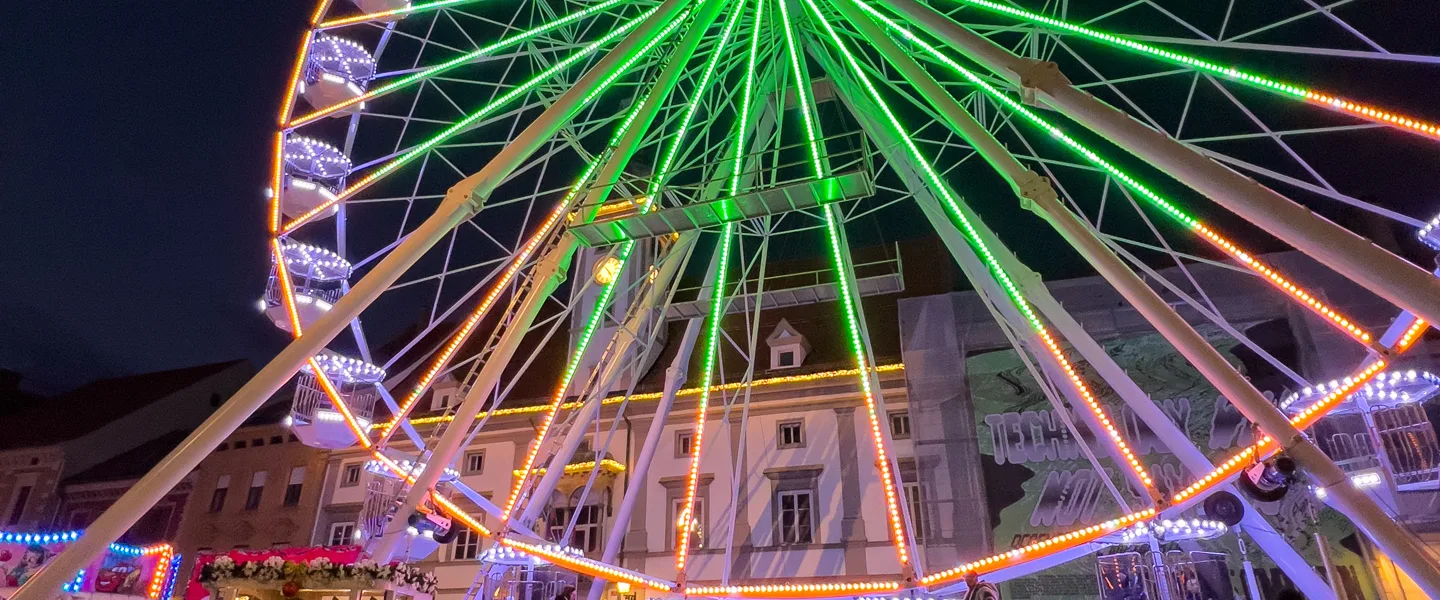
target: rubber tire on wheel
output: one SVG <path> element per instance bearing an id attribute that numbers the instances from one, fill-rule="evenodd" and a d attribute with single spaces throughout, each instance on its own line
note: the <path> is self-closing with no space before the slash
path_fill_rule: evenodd
<path id="1" fill-rule="evenodd" d="M 460 528 L 457 524 L 453 524 L 445 533 L 436 535 L 432 538 L 439 544 L 447 544 L 453 541 L 458 535 Z"/>
<path id="2" fill-rule="evenodd" d="M 1245 513 L 1245 505 L 1239 498 L 1230 492 L 1222 491 L 1210 495 L 1203 503 L 1203 512 L 1207 517 L 1221 522 L 1230 527 L 1237 525 L 1243 520 Z"/>

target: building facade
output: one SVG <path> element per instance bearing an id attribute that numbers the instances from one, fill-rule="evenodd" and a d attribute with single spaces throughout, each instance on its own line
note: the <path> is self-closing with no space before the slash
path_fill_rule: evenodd
<path id="1" fill-rule="evenodd" d="M 84 527 L 117 495 L 104 490 L 107 486 L 123 492 L 126 480 L 138 477 L 201 422 L 255 372 L 247 361 L 239 360 L 93 381 L 57 397 L 28 403 L 26 408 L 6 415 L 7 433 L 0 441 L 0 531 L 35 531 Z M 179 511 L 163 507 L 141 521 L 155 531 L 165 532 Z"/>
<path id="2" fill-rule="evenodd" d="M 325 452 L 304 445 L 289 431 L 285 423 L 289 410 L 288 398 L 281 398 L 263 408 L 201 462 L 189 477 L 193 490 L 183 508 L 183 513 L 174 544 L 183 557 L 180 573 L 187 578 L 192 571 L 196 554 L 203 552 L 300 546 L 310 544 L 319 503 L 325 460 Z"/>

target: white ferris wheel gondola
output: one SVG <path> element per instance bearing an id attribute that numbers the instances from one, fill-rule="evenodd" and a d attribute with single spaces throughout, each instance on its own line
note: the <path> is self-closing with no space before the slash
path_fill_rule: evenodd
<path id="1" fill-rule="evenodd" d="M 293 216 L 304 214 L 322 205 L 336 201 L 335 181 L 348 174 L 351 168 L 351 160 L 342 151 L 327 143 L 306 136 L 290 135 L 285 138 L 283 153 L 285 171 L 280 192 L 280 209 L 283 214 Z"/>
<path id="2" fill-rule="evenodd" d="M 298 375 L 290 417 L 290 429 L 304 444 L 317 448 L 336 449 L 349 447 L 357 442 L 356 433 L 352 431 L 344 415 L 316 376 L 314 369 L 308 363 Z M 380 367 L 326 350 L 313 360 L 330 384 L 332 390 L 360 427 L 367 430 L 373 421 L 374 407 L 380 396 L 375 387 L 384 380 L 385 372 Z"/>
<path id="3" fill-rule="evenodd" d="M 362 96 L 369 81 L 374 75 L 375 61 L 367 49 L 359 43 L 343 38 L 320 34 L 312 43 L 305 75 L 299 91 L 309 104 L 318 109 L 344 103 Z M 349 116 L 366 108 L 365 102 L 358 102 L 330 114 L 331 117 Z"/>

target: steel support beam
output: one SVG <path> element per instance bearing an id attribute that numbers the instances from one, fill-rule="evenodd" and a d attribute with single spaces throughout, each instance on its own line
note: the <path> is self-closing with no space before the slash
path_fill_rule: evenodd
<path id="1" fill-rule="evenodd" d="M 638 339 L 647 319 L 663 319 L 663 310 L 657 312 L 656 307 L 662 306 L 667 298 L 659 292 L 671 290 L 673 280 L 677 278 L 700 232 L 685 232 L 662 260 L 655 280 L 646 284 L 644 292 L 627 311 L 627 318 L 616 330 L 597 366 L 598 375 L 588 391 L 582 388 L 580 392 L 583 402 L 573 417 L 565 437 L 539 481 L 528 494 L 521 490 L 517 501 L 518 515 L 511 518 L 522 524 L 529 524 L 549 502 L 549 497 L 564 475 L 563 465 L 567 464 L 585 436 L 588 424 L 598 415 L 601 403 L 612 383 L 625 365 L 625 357 Z M 518 507 L 520 501 L 525 501 L 523 507 Z"/>
<path id="2" fill-rule="evenodd" d="M 150 471 L 85 529 L 85 533 L 51 561 L 13 595 L 12 600 L 48 600 L 79 571 L 103 552 L 283 385 L 307 361 L 321 350 L 391 284 L 454 227 L 474 215 L 498 184 L 582 108 L 579 102 L 621 67 L 627 57 L 660 32 L 686 4 L 680 0 L 666 0 L 655 14 L 644 21 L 480 171 L 451 190 L 434 213 L 417 228 L 300 337 L 294 340 Z"/>
<path id="3" fill-rule="evenodd" d="M 1022 263 L 962 200 L 959 206 L 994 256 L 1020 288 L 1022 293 L 1062 335 L 1181 462 L 1189 472 L 1199 477 L 1215 468 L 1210 461 L 1082 327 L 1049 292 L 1038 275 Z M 1009 183 L 1018 196 L 1039 184 L 1049 190 L 1049 183 L 1024 167 L 918 64 L 893 43 L 875 43 L 876 49 L 933 105 L 955 132 L 967 140 Z M 900 173 L 956 261 L 975 284 L 978 292 L 1002 299 L 995 303 L 1013 328 L 1028 332 L 1029 326 L 995 284 L 982 263 L 949 222 L 935 197 L 921 184 L 918 173 Z M 1334 598 L 1333 592 L 1298 553 L 1247 502 L 1246 525 L 1254 530 L 1253 536 L 1310 598 Z M 870 39 L 881 39 L 885 33 L 852 5 L 852 0 L 831 0 Z M 1024 338 L 1054 378 L 1057 366 L 1032 333 Z M 909 162 L 893 149 L 886 158 L 894 165 Z M 881 148 L 897 148 L 896 140 L 877 139 Z M 872 136 L 885 134 L 876 122 L 870 118 Z M 847 102 L 861 102 L 847 95 Z M 861 109 L 856 115 L 873 113 Z M 1097 424 L 1087 421 L 1093 429 Z"/>
<path id="4" fill-rule="evenodd" d="M 1392 254 L 1360 236 L 1329 221 L 1259 183 L 1209 159 L 1162 132 L 1150 128 L 1072 85 L 1053 63 L 1020 57 L 994 42 L 967 29 L 937 11 L 914 0 L 892 0 L 886 5 L 951 47 L 1018 87 L 1034 92 L 1040 100 L 1221 205 L 1389 301 L 1430 321 L 1440 318 L 1440 281 L 1428 272 Z"/>

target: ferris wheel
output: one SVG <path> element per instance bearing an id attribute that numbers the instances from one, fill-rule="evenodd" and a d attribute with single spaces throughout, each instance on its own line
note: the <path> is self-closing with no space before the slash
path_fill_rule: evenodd
<path id="1" fill-rule="evenodd" d="M 1292 9 L 1172 1 L 1075 3 L 978 0 L 605 0 L 601 1 L 339 0 L 320 2 L 301 41 L 274 133 L 269 228 L 272 265 L 260 310 L 295 341 L 195 435 L 221 437 L 298 371 L 292 427 L 307 445 L 370 450 L 389 499 L 375 504 L 373 555 L 388 559 L 420 527 L 400 515 L 432 514 L 495 540 L 506 561 L 537 557 L 584 575 L 685 595 L 733 598 L 893 596 L 952 593 L 970 573 L 998 580 L 1070 559 L 1104 540 L 1212 535 L 1224 526 L 1175 519 L 1233 484 L 1260 485 L 1287 468 L 1270 458 L 1283 453 L 1430 594 L 1440 594 L 1440 567 L 1334 459 L 1343 451 L 1299 434 L 1326 419 L 1405 405 L 1409 415 L 1385 431 L 1418 425 L 1413 406 L 1440 389 L 1433 376 L 1389 370 L 1440 316 L 1440 284 L 1433 275 L 1311 211 L 1338 203 L 1414 227 L 1423 242 L 1436 244 L 1434 226 L 1351 194 L 1366 163 L 1334 159 L 1337 146 L 1431 167 L 1440 127 L 1361 88 L 1327 87 L 1326 66 L 1340 60 L 1378 73 L 1440 62 L 1440 58 L 1389 49 L 1385 28 L 1353 24 L 1339 7 L 1298 1 Z M 683 488 L 681 529 L 690 526 L 712 387 L 753 381 L 719 381 L 720 318 L 737 311 L 755 323 L 786 287 L 786 253 L 824 257 L 829 275 L 804 291 L 837 312 L 868 421 L 897 573 L 832 584 L 696 585 L 686 580 L 689 535 L 678 536 L 673 570 L 657 575 L 619 567 L 610 548 L 598 557 L 548 545 L 528 529 L 561 473 L 541 466 L 571 461 L 604 399 L 653 362 L 657 315 L 684 313 L 690 323 L 679 352 L 701 363 L 694 457 Z M 885 402 L 861 298 L 886 289 L 860 274 L 852 250 L 876 242 L 876 231 L 939 238 L 1015 344 L 1094 438 L 1087 453 L 1114 461 L 1124 482 L 1149 503 L 1068 532 L 963 564 L 922 565 L 884 418 Z M 1025 263 L 1033 237 L 998 234 L 987 221 L 1068 247 L 1110 283 L 1180 354 L 1266 434 L 1217 465 L 1191 445 L 1055 298 Z M 1153 256 L 1224 263 L 1251 274 L 1330 326 L 1365 358 L 1331 383 L 1295 381 L 1303 391 L 1275 406 L 1235 369 L 1160 294 L 1176 295 L 1235 338 L 1245 337 L 1206 305 L 1205 290 L 1153 289 Z M 435 490 L 463 487 L 452 468 L 484 412 L 503 409 L 512 385 L 571 316 L 581 324 L 509 494 L 485 507 L 490 527 Z M 1295 248 L 1397 307 L 1389 329 L 1373 331 L 1259 256 L 1274 240 Z M 1158 486 L 1096 389 L 1111 388 L 1177 455 L 1196 479 L 1175 490 Z M 446 376 L 462 382 L 446 417 L 463 424 L 423 435 L 406 422 L 431 386 Z M 1432 454 L 1395 457 L 1384 447 L 1369 453 L 1396 489 L 1432 489 Z M 125 516 L 107 513 L 85 537 L 118 536 Z M 374 331 L 393 335 L 417 320 L 423 325 L 382 351 Z M 398 435 L 424 449 L 425 457 L 392 451 Z M 169 460 L 156 469 L 156 484 L 187 466 Z M 686 276 L 703 282 L 679 291 Z"/>

